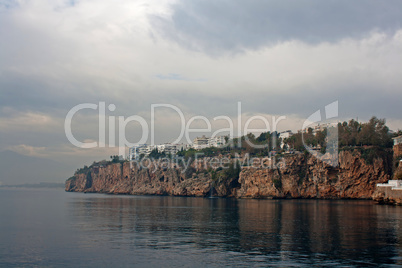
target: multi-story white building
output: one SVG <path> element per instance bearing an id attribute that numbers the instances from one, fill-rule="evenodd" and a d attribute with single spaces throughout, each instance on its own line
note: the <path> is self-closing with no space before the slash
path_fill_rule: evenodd
<path id="1" fill-rule="evenodd" d="M 167 155 L 176 155 L 179 150 L 188 148 L 186 144 L 178 144 L 164 143 L 166 144 L 158 145 L 151 145 L 143 144 L 134 146 L 129 149 L 129 160 L 138 160 L 140 156 L 140 155 L 149 156 L 153 150 L 157 149 L 159 153 L 163 152 Z"/>
<path id="2" fill-rule="evenodd" d="M 138 157 L 142 154 L 146 155 L 148 152 L 148 146 L 145 144 L 141 144 L 139 145 L 134 146 L 130 148 L 129 149 L 129 160 L 136 160 L 140 158 Z"/>
<path id="3" fill-rule="evenodd" d="M 201 136 L 203 137 L 196 137 L 193 141 L 192 147 L 197 150 L 207 148 L 208 146 L 208 144 L 209 138 L 205 137 L 205 135 Z"/>
<path id="4" fill-rule="evenodd" d="M 167 143 L 159 145 L 152 145 L 142 144 L 134 146 L 129 149 L 129 160 L 138 160 L 141 155 L 149 156 L 151 152 L 155 149 L 157 149 L 159 153 L 163 153 L 163 152 L 167 155 L 176 155 L 181 149 L 186 150 L 190 148 L 193 148 L 197 150 L 203 149 L 209 147 L 220 147 L 226 143 L 225 137 L 223 136 L 208 138 L 204 136 L 195 138 L 193 141 L 193 144 L 189 145 L 190 144 L 175 144 Z"/>
<path id="5" fill-rule="evenodd" d="M 176 144 L 164 143 L 166 144 L 158 145 L 157 146 L 158 152 L 160 153 L 164 152 L 167 155 L 175 155 L 178 151 L 178 146 Z"/>
<path id="6" fill-rule="evenodd" d="M 220 136 L 216 137 L 212 137 L 208 139 L 208 146 L 211 147 L 219 147 L 223 146 L 226 142 L 225 137 L 223 136 Z"/>
<path id="7" fill-rule="evenodd" d="M 224 136 L 220 136 L 209 138 L 205 137 L 205 135 L 201 136 L 203 137 L 198 137 L 193 140 L 193 144 L 190 146 L 193 148 L 197 150 L 198 150 L 210 147 L 219 147 L 223 146 L 226 142 L 225 138 Z"/>
<path id="8" fill-rule="evenodd" d="M 312 130 L 312 134 L 316 135 L 318 133 L 316 132 L 322 131 L 330 127 L 332 125 L 329 123 L 324 123 L 320 124 L 307 127 L 301 130 L 298 130 L 299 133 L 308 133 L 309 128 L 313 129 Z"/>
<path id="9" fill-rule="evenodd" d="M 315 135 L 318 133 L 316 132 L 323 131 L 331 126 L 331 124 L 327 123 L 323 124 L 318 124 L 318 125 L 313 127 L 313 134 Z"/>

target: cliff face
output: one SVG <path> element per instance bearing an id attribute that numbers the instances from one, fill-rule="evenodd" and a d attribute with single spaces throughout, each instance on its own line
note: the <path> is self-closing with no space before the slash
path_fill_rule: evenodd
<path id="1" fill-rule="evenodd" d="M 342 198 L 355 198 L 366 199 L 372 197 L 376 184 L 386 182 L 390 179 L 389 158 L 385 157 L 374 158 L 371 164 L 366 163 L 359 152 L 341 151 L 339 157 L 339 166 L 334 168 L 318 160 L 310 155 L 306 156 L 302 154 L 294 155 L 284 158 L 284 166 L 280 168 L 265 168 L 243 167 L 240 173 L 239 179 L 227 178 L 217 180 L 211 176 L 211 172 L 202 169 L 201 165 L 193 164 L 194 173 L 189 175 L 180 168 L 172 167 L 161 169 L 150 168 L 142 169 L 129 163 L 113 164 L 103 167 L 94 167 L 84 174 L 77 174 L 66 182 L 66 191 L 90 192 L 122 194 L 161 195 L 192 196 L 206 196 L 210 195 L 243 198 L 323 198 L 327 199 Z"/>
<path id="2" fill-rule="evenodd" d="M 127 194 L 152 195 L 166 195 L 189 196 L 206 196 L 210 190 L 211 179 L 203 176 L 197 177 L 187 178 L 180 168 L 156 169 L 151 167 L 148 169 L 142 169 L 134 165 L 130 166 L 130 163 L 127 162 L 122 164 L 118 163 L 109 165 L 105 167 L 91 168 L 87 174 L 77 174 L 71 179 L 67 180 L 66 185 L 66 191 L 70 191 L 100 193 Z"/>
<path id="3" fill-rule="evenodd" d="M 402 144 L 398 144 L 393 147 L 394 155 L 395 158 L 398 157 L 402 156 Z"/>
<path id="4" fill-rule="evenodd" d="M 389 174 L 388 159 L 374 158 L 373 164 L 367 164 L 358 152 L 341 151 L 339 157 L 339 166 L 335 168 L 324 163 L 311 156 L 307 157 L 303 155 L 299 155 L 286 159 L 286 168 L 282 169 L 257 169 L 249 168 L 242 171 L 240 176 L 240 180 L 241 187 L 238 194 L 239 197 L 260 198 L 270 197 L 287 198 L 323 198 L 327 199 L 344 198 L 353 198 L 364 199 L 371 198 L 375 189 L 376 183 L 386 182 L 390 178 Z"/>
<path id="5" fill-rule="evenodd" d="M 376 187 L 376 188 L 373 194 L 373 200 L 380 204 L 402 205 L 402 189 L 394 189 L 390 185 L 385 187 L 384 186 Z M 402 155 L 402 144 L 398 144 L 393 147 L 394 155 L 394 165 L 395 169 L 392 180 L 402 180 L 402 163 L 400 159 Z"/>

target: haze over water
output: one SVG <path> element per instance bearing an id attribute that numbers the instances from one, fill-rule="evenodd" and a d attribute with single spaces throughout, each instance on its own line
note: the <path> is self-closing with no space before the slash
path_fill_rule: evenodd
<path id="1" fill-rule="evenodd" d="M 393 266 L 402 265 L 402 229 L 400 225 L 402 218 L 402 207 L 378 206 L 371 201 L 282 200 L 247 200 L 142 196 L 117 196 L 96 194 L 66 193 L 61 190 L 0 189 L 0 266 L 88 266 L 92 267 L 109 266 L 119 267 L 126 266 L 177 266 L 192 267 L 251 266 L 340 266 Z"/>

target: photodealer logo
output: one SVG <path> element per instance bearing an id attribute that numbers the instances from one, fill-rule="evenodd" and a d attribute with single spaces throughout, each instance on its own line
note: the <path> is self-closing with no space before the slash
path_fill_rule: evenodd
<path id="1" fill-rule="evenodd" d="M 306 133 L 308 133 L 308 126 L 321 123 L 328 122 L 328 120 L 338 117 L 338 101 L 336 101 L 326 106 L 325 107 L 325 116 L 321 117 L 321 110 L 318 110 L 308 117 L 308 119 L 303 123 L 302 132 L 302 138 L 303 144 L 307 151 L 314 156 L 324 162 L 334 167 L 338 167 L 338 123 L 336 122 L 323 124 L 324 128 L 316 125 L 315 128 L 321 131 L 325 128 L 327 133 L 325 140 L 326 140 L 326 148 L 325 153 L 322 153 L 308 144 L 305 139 Z"/>

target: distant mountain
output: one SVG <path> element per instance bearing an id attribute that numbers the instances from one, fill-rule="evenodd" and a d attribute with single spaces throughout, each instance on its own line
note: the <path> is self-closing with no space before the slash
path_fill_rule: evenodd
<path id="1" fill-rule="evenodd" d="M 74 171 L 66 165 L 52 160 L 29 156 L 22 155 L 9 150 L 0 152 L 0 183 L 3 185 L 32 184 L 43 182 L 62 183 L 69 177 L 73 175 Z"/>

